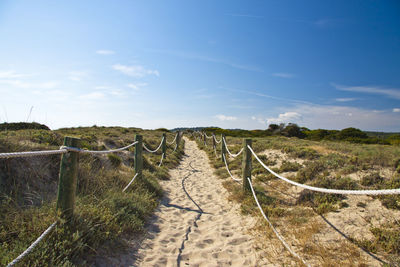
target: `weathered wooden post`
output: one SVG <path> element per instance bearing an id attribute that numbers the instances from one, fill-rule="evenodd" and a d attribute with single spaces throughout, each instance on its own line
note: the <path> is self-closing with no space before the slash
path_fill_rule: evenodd
<path id="1" fill-rule="evenodd" d="M 73 214 L 75 205 L 75 198 L 77 182 L 78 168 L 79 152 L 74 151 L 70 151 L 70 152 L 63 154 L 61 158 L 59 178 L 57 201 L 56 209 L 61 211 L 61 216 L 65 218 L 71 218 Z M 65 137 L 63 146 L 70 147 L 79 148 L 80 144 L 80 139 L 71 137 Z"/>
<path id="2" fill-rule="evenodd" d="M 180 131 L 179 130 L 177 134 L 176 145 L 176 149 L 180 148 L 179 147 L 180 142 L 181 140 L 181 136 L 182 136 Z"/>
<path id="3" fill-rule="evenodd" d="M 247 179 L 248 177 L 251 181 L 252 161 L 252 155 L 250 150 L 248 146 L 252 147 L 252 139 L 243 139 L 243 145 L 244 149 L 243 151 L 242 168 L 243 188 L 244 192 L 251 192 L 251 188 L 250 187 L 249 182 Z"/>
<path id="4" fill-rule="evenodd" d="M 143 160 L 143 149 L 142 142 L 143 140 L 142 135 L 136 135 L 135 138 L 135 143 L 136 141 L 138 142 L 135 146 L 134 166 L 135 172 L 137 175 L 137 179 L 142 179 Z"/>
<path id="5" fill-rule="evenodd" d="M 166 158 L 167 143 L 166 142 L 166 133 L 163 133 L 162 148 L 162 155 L 163 153 L 162 157 L 165 158 Z"/>
<path id="6" fill-rule="evenodd" d="M 216 147 L 215 135 L 213 132 L 212 134 L 213 148 L 214 150 Z"/>
<path id="7" fill-rule="evenodd" d="M 226 150 L 224 140 L 225 139 L 225 135 L 223 134 L 221 134 L 221 159 L 224 164 L 224 155 L 226 158 Z"/>
<path id="8" fill-rule="evenodd" d="M 204 131 L 203 135 L 203 139 L 205 147 L 207 144 L 206 140 L 207 142 L 206 138 L 206 134 Z"/>

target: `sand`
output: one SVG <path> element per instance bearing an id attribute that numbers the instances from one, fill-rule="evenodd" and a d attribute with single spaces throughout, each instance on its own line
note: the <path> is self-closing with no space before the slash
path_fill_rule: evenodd
<path id="1" fill-rule="evenodd" d="M 213 170 L 204 151 L 199 150 L 194 142 L 185 138 L 185 155 L 179 167 L 170 171 L 171 179 L 162 183 L 165 194 L 148 227 L 148 232 L 136 254 L 137 256 L 134 266 L 260 266 L 260 256 L 255 249 L 254 238 L 249 233 L 249 229 L 255 225 L 255 218 L 239 215 L 239 204 L 227 201 L 228 194 L 217 177 L 213 174 Z"/>

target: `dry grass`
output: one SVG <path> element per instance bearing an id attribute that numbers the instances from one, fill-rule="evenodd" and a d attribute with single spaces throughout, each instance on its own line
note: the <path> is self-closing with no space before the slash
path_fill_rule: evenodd
<path id="1" fill-rule="evenodd" d="M 399 265 L 399 254 L 396 250 L 399 230 L 388 231 L 386 226 L 382 225 L 382 221 L 389 223 L 400 214 L 396 205 L 400 200 L 397 196 L 388 196 L 379 198 L 383 206 L 378 209 L 369 205 L 376 204 L 373 198 L 366 196 L 367 201 L 350 201 L 345 197 L 310 193 L 276 179 L 268 173 L 253 159 L 253 180 L 263 202 L 262 207 L 285 238 L 309 263 L 320 266 L 378 266 L 382 264 L 361 250 L 360 244 L 370 251 L 376 253 L 385 261 L 394 265 Z M 279 173 L 285 172 L 284 175 L 289 178 L 316 185 L 341 189 L 352 189 L 399 188 L 400 146 L 354 144 L 328 141 L 319 142 L 283 137 L 253 138 L 253 148 L 266 164 L 274 168 Z M 216 158 L 210 145 L 206 147 L 198 142 L 200 148 L 206 151 L 210 158 L 210 162 L 214 165 L 216 176 L 227 180 L 222 184 L 231 192 L 230 199 L 241 203 L 243 212 L 258 216 L 254 201 L 242 193 L 242 187 L 231 180 L 220 158 Z M 283 253 L 282 246 L 265 223 L 259 222 L 254 233 L 261 241 L 260 248 L 265 252 L 267 257 L 277 259 L 276 264 L 294 265 L 293 260 L 287 253 Z M 343 225 L 336 230 L 320 217 L 318 213 L 329 215 L 334 213 L 339 219 L 342 214 L 358 222 L 354 225 Z M 354 227 L 362 227 L 362 231 L 371 231 L 369 240 L 360 242 L 345 232 L 355 232 Z M 234 153 L 241 149 L 242 139 L 227 137 L 228 148 Z M 232 173 L 241 173 L 241 156 L 239 159 L 229 160 L 229 167 Z M 303 205 L 298 205 L 299 199 L 306 194 L 311 194 Z M 364 212 L 374 212 L 373 220 L 365 221 L 368 217 Z M 347 239 L 337 232 L 338 230 L 347 235 Z M 378 225 L 376 217 L 385 215 L 380 220 Z M 217 155 L 220 155 L 220 146 L 217 146 Z M 351 210 L 347 211 L 350 202 Z M 362 202 L 362 206 L 355 203 Z M 322 233 L 333 233 L 328 235 Z"/>
<path id="2" fill-rule="evenodd" d="M 80 155 L 75 218 L 70 222 L 60 221 L 56 229 L 27 257 L 22 262 L 22 266 L 75 266 L 90 265 L 89 257 L 96 254 L 96 250 L 110 251 L 116 248 L 124 248 L 128 244 L 120 238 L 127 234 L 139 234 L 143 229 L 144 223 L 157 205 L 163 191 L 158 183 L 158 179 L 169 179 L 168 169 L 177 166 L 183 154 L 182 146 L 177 152 L 172 152 L 173 148 L 168 146 L 168 155 L 162 167 L 157 166 L 162 154 L 151 155 L 145 154 L 144 178 L 135 181 L 125 193 L 121 192 L 135 174 L 133 170 L 134 158 L 133 149 L 108 155 Z M 58 218 L 55 209 L 55 199 L 57 190 L 59 161 L 60 156 L 49 156 L 0 160 L 0 265 L 5 265 L 25 249 L 52 223 Z M 160 142 L 163 131 L 142 130 L 137 128 L 107 127 L 80 127 L 53 131 L 37 130 L 25 130 L 0 132 L 0 152 L 59 149 L 64 135 L 81 137 L 81 147 L 94 150 L 110 149 L 125 146 L 133 142 L 135 134 L 141 134 L 146 142 L 151 146 Z M 167 133 L 167 140 L 172 141 L 175 133 Z"/>

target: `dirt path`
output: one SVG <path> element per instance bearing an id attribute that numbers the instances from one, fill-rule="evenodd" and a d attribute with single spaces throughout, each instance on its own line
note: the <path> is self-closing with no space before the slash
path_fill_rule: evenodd
<path id="1" fill-rule="evenodd" d="M 219 181 L 213 174 L 213 170 L 205 153 L 197 148 L 196 143 L 185 138 L 185 156 L 178 168 L 171 171 L 171 180 L 161 183 L 165 191 L 165 196 L 155 213 L 148 234 L 137 252 L 138 258 L 135 265 L 140 266 L 259 266 L 257 253 L 254 248 L 252 235 L 246 233 L 254 223 L 254 218 L 240 216 L 238 209 L 238 205 L 227 200 L 227 193 Z"/>

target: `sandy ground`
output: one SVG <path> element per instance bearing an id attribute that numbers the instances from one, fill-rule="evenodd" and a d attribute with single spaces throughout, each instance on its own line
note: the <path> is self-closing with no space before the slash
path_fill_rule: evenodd
<path id="1" fill-rule="evenodd" d="M 265 266 L 265 262 L 261 263 L 258 253 L 255 249 L 254 238 L 247 232 L 255 223 L 255 218 L 240 216 L 237 203 L 228 202 L 227 198 L 228 194 L 219 181 L 214 175 L 205 152 L 198 150 L 196 143 L 185 138 L 185 156 L 178 168 L 171 171 L 171 180 L 161 182 L 165 192 L 165 196 L 152 219 L 148 233 L 137 252 L 138 257 L 134 265 L 139 266 L 261 266 Z"/>

